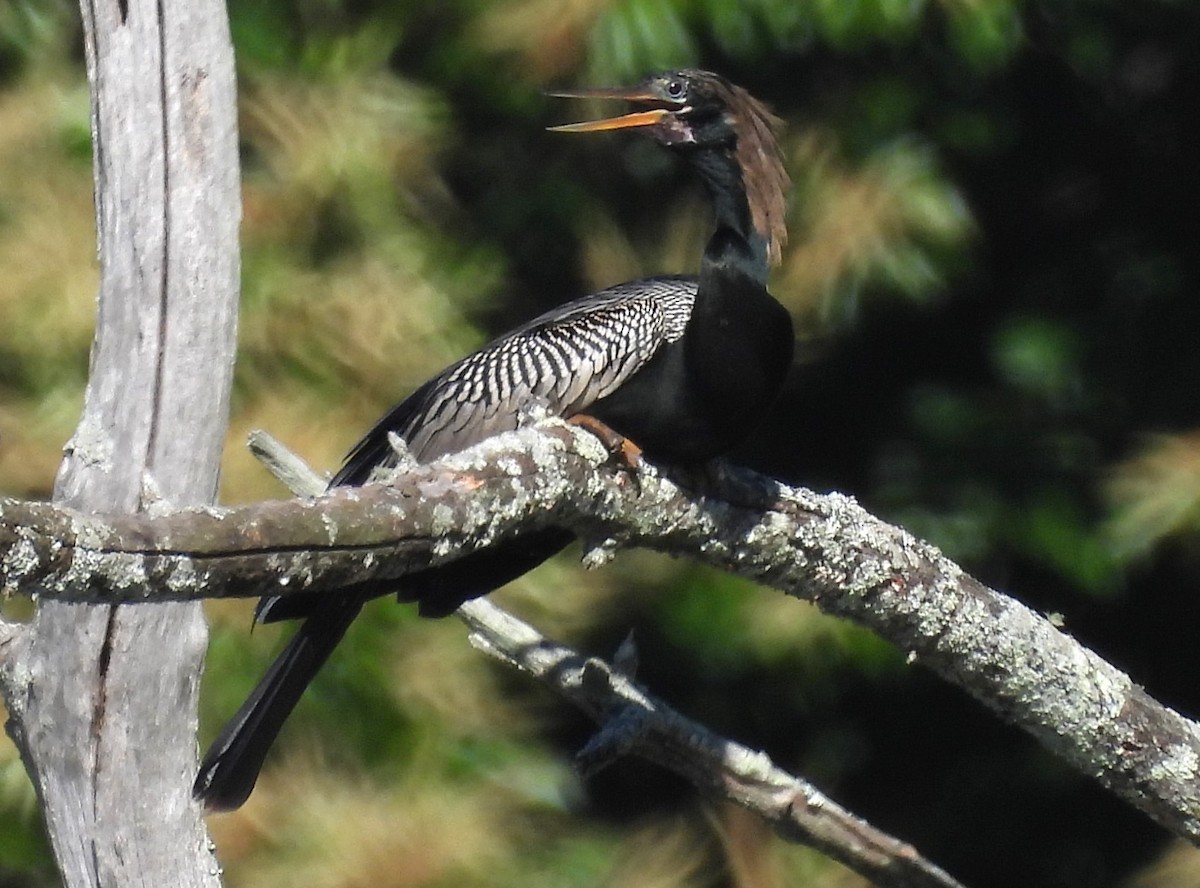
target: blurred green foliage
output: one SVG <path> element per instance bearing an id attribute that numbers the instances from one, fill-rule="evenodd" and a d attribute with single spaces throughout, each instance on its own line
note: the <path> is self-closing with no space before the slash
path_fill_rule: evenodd
<path id="1" fill-rule="evenodd" d="M 771 288 L 797 317 L 802 355 L 786 395 L 738 459 L 792 481 L 845 491 L 940 546 L 984 579 L 1066 618 L 1066 628 L 1115 659 L 1154 693 L 1191 712 L 1199 708 L 1192 636 L 1199 617 L 1200 448 L 1197 250 L 1190 225 L 1200 193 L 1194 159 L 1200 135 L 1200 8 L 1166 0 L 1128 4 L 1078 0 L 451 0 L 441 4 L 369 0 L 231 0 L 230 15 L 239 61 L 245 217 L 241 347 L 222 495 L 227 502 L 282 494 L 241 448 L 246 430 L 263 426 L 328 469 L 380 411 L 449 361 L 537 311 L 615 279 L 694 269 L 709 220 L 686 170 L 628 135 L 568 141 L 542 131 L 576 112 L 541 95 L 554 85 L 630 82 L 655 67 L 699 65 L 720 71 L 770 102 L 789 124 L 785 147 L 795 185 L 789 247 Z M 422 623 L 407 609 L 382 601 L 364 616 L 297 711 L 247 808 L 212 822 L 230 885 L 856 885 L 827 860 L 781 844 L 739 811 L 711 807 L 662 771 L 630 761 L 582 784 L 569 766 L 589 727 L 558 701 L 479 658 L 455 622 Z M 644 680 L 683 710 L 807 773 L 867 816 L 913 842 L 971 885 L 1113 886 L 1152 856 L 1164 840 L 1150 825 L 869 634 L 738 580 L 636 552 L 586 574 L 566 556 L 497 594 L 552 634 L 604 654 L 636 627 Z M 78 410 L 87 370 L 96 280 L 87 103 L 76 9 L 64 0 L 9 0 L 0 6 L 0 491 L 44 497 Z M 202 718 L 205 742 L 266 668 L 281 630 L 249 631 L 248 605 L 216 604 Z M 10 745 L 0 746 L 0 885 L 54 885 L 31 791 Z M 1196 859 L 1173 855 L 1174 870 L 1196 882 Z M 1136 884 L 1170 885 L 1160 866 Z"/>

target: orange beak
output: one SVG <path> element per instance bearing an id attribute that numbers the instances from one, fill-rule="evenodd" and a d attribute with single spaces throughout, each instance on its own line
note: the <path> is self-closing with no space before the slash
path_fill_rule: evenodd
<path id="1" fill-rule="evenodd" d="M 656 125 L 672 112 L 668 109 L 660 107 L 618 116 L 591 121 L 548 127 L 549 131 L 574 133 L 607 131 Z M 631 90 L 623 88 L 597 88 L 547 93 L 551 96 L 565 98 L 589 98 L 612 99 L 634 102 L 662 104 L 662 98 L 646 91 Z"/>
<path id="2" fill-rule="evenodd" d="M 615 117 L 577 123 L 548 127 L 547 131 L 576 133 L 605 131 L 654 125 L 658 123 L 671 112 L 664 109 L 655 109 L 646 111 L 636 112 Z"/>

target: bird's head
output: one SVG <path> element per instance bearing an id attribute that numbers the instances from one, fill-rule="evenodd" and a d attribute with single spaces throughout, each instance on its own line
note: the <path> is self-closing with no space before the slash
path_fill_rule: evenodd
<path id="1" fill-rule="evenodd" d="M 791 183 L 783 163 L 777 139 L 782 123 L 766 106 L 742 88 L 713 73 L 692 69 L 655 73 L 633 87 L 586 89 L 554 92 L 556 97 L 624 100 L 639 108 L 624 115 L 549 128 L 557 132 L 594 132 L 633 128 L 667 147 L 688 154 L 715 152 L 729 158 L 737 166 L 754 228 L 766 242 L 770 264 L 777 264 L 786 238 L 786 198 Z"/>

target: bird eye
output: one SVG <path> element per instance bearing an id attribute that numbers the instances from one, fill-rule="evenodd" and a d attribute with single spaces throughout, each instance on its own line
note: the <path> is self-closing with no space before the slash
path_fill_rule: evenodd
<path id="1" fill-rule="evenodd" d="M 671 79 L 666 86 L 666 93 L 669 98 L 674 99 L 680 99 L 686 94 L 686 85 L 681 79 Z"/>

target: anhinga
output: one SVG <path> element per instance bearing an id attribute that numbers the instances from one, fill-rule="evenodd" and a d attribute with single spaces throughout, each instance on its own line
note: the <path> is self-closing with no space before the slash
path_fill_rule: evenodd
<path id="1" fill-rule="evenodd" d="M 385 415 L 353 449 L 329 486 L 362 485 L 378 469 L 398 460 L 388 433 L 399 434 L 416 460 L 424 463 L 518 426 L 525 406 L 538 401 L 561 418 L 589 417 L 636 444 L 649 457 L 676 464 L 697 464 L 719 455 L 743 438 L 776 395 L 792 359 L 793 335 L 789 314 L 765 289 L 769 265 L 777 264 L 786 234 L 784 215 L 788 179 L 775 141 L 777 119 L 745 90 L 708 71 L 687 70 L 653 75 L 634 88 L 574 91 L 559 96 L 622 99 L 641 109 L 623 116 L 554 128 L 575 133 L 634 128 L 681 155 L 699 173 L 715 206 L 715 231 L 704 250 L 698 277 L 660 277 L 619 284 L 552 310 L 445 369 Z M 300 617 L 305 621 L 205 756 L 193 792 L 211 811 L 237 808 L 252 791 L 267 750 L 303 691 L 369 598 L 399 589 L 399 600 L 418 602 L 422 615 L 440 616 L 530 570 L 572 540 L 569 531 L 550 529 L 517 537 L 494 548 L 404 578 L 398 583 L 351 588 L 334 595 L 263 598 L 256 616 L 261 622 Z"/>

